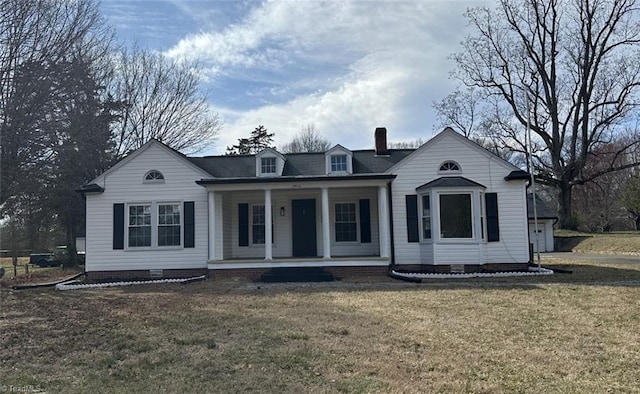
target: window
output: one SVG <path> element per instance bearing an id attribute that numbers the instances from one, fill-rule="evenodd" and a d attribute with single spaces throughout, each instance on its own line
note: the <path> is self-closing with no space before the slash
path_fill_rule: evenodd
<path id="1" fill-rule="evenodd" d="M 129 208 L 128 242 L 130 247 L 151 247 L 151 205 L 131 205 Z"/>
<path id="2" fill-rule="evenodd" d="M 158 246 L 180 246 L 181 242 L 181 221 L 180 204 L 160 204 L 158 207 Z"/>
<path id="3" fill-rule="evenodd" d="M 264 205 L 253 205 L 251 213 L 252 225 L 251 229 L 252 231 L 252 244 L 265 244 L 266 240 L 265 225 L 266 222 L 265 207 Z M 274 242 L 273 219 L 273 214 L 272 217 L 272 243 Z"/>
<path id="4" fill-rule="evenodd" d="M 265 233 L 265 209 L 264 205 L 253 205 L 252 208 L 252 244 L 264 244 L 266 236 Z"/>
<path id="5" fill-rule="evenodd" d="M 182 204 L 178 203 L 151 203 L 147 204 L 137 204 L 128 206 L 128 247 L 132 248 L 143 247 L 157 247 L 176 246 L 180 247 L 182 244 Z"/>
<path id="6" fill-rule="evenodd" d="M 160 171 L 156 170 L 151 170 L 145 174 L 144 181 L 146 183 L 160 183 L 164 182 L 164 177 L 162 173 Z"/>
<path id="7" fill-rule="evenodd" d="M 331 158 L 331 172 L 346 172 L 347 170 L 347 156 L 345 155 L 332 155 Z"/>
<path id="8" fill-rule="evenodd" d="M 423 237 L 425 239 L 431 239 L 431 216 L 430 199 L 430 195 L 422 195 L 422 215 Z"/>
<path id="9" fill-rule="evenodd" d="M 261 158 L 261 173 L 264 174 L 275 174 L 276 172 L 276 158 L 274 157 L 264 157 L 266 158 Z"/>
<path id="10" fill-rule="evenodd" d="M 357 232 L 356 209 L 356 203 L 337 203 L 335 206 L 335 238 L 336 242 L 357 242 Z"/>
<path id="11" fill-rule="evenodd" d="M 446 171 L 455 171 L 459 172 L 460 171 L 460 167 L 456 162 L 452 161 L 446 161 L 440 165 L 439 171 L 443 172 Z"/>
<path id="12" fill-rule="evenodd" d="M 473 238 L 471 193 L 465 193 L 463 194 L 440 194 L 440 238 Z"/>

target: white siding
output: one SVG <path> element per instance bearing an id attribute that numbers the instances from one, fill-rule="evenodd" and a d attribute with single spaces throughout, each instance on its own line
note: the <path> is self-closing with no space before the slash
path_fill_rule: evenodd
<path id="1" fill-rule="evenodd" d="M 405 195 L 416 194 L 416 188 L 443 176 L 438 170 L 441 163 L 447 160 L 453 160 L 460 164 L 461 173 L 451 175 L 458 175 L 486 186 L 485 192 L 496 192 L 498 197 L 500 241 L 486 243 L 486 249 L 477 245 L 469 245 L 441 242 L 434 246 L 434 264 L 460 263 L 471 264 L 494 263 L 522 263 L 528 261 L 528 245 L 525 194 L 525 181 L 505 181 L 504 178 L 514 169 L 500 159 L 447 133 L 435 137 L 424 148 L 417 151 L 410 157 L 390 171 L 398 176 L 392 184 L 392 208 L 394 217 L 393 224 L 395 259 L 396 264 L 417 264 L 429 258 L 421 255 L 421 243 L 407 243 Z"/>
<path id="2" fill-rule="evenodd" d="M 540 252 L 554 252 L 553 225 L 553 219 L 538 219 L 538 245 L 540 245 Z M 535 229 L 535 224 L 533 220 L 529 220 L 529 232 L 530 242 L 533 246 L 533 251 L 537 253 L 538 249 L 536 244 Z"/>
<path id="3" fill-rule="evenodd" d="M 102 194 L 87 194 L 87 230 L 86 271 L 92 271 L 165 269 L 205 268 L 208 254 L 208 207 L 206 190 L 194 182 L 203 176 L 187 162 L 158 144 L 151 144 L 149 147 L 111 171 L 98 178 L 96 182 L 106 189 Z M 185 201 L 194 201 L 195 219 L 195 248 L 186 248 L 143 250 L 128 249 L 126 238 L 124 250 L 113 250 L 113 203 L 178 202 L 182 204 Z M 164 173 L 165 183 L 143 183 L 143 177 L 152 168 Z M 181 218 L 184 222 L 184 211 Z"/>

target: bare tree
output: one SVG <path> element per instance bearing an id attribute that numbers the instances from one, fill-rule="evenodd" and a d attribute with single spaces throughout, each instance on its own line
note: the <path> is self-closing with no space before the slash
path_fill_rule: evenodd
<path id="1" fill-rule="evenodd" d="M 419 147 L 425 143 L 425 141 L 420 138 L 417 139 L 409 141 L 391 142 L 388 143 L 388 148 L 391 149 L 415 149 Z"/>
<path id="2" fill-rule="evenodd" d="M 453 55 L 457 65 L 453 75 L 468 87 L 481 92 L 491 110 L 486 112 L 489 127 L 485 131 L 499 144 L 524 152 L 525 128 L 529 119 L 533 138 L 534 167 L 539 180 L 558 189 L 560 225 L 564 228 L 572 228 L 572 191 L 574 186 L 584 184 L 604 174 L 638 165 L 638 160 L 628 160 L 631 151 L 640 143 L 635 121 L 640 81 L 640 29 L 636 0 L 602 1 L 572 0 L 501 0 L 497 9 L 471 8 L 465 13 L 476 33 L 462 43 L 462 51 Z M 636 136 L 630 143 L 601 156 L 608 164 L 595 172 L 587 172 L 585 166 L 590 155 L 598 148 L 614 140 L 617 134 L 632 127 Z"/>
<path id="3" fill-rule="evenodd" d="M 200 77 L 197 71 L 197 65 L 177 60 L 166 59 L 163 55 L 143 49 L 135 48 L 130 51 L 123 51 L 117 62 L 115 77 L 110 87 L 110 91 L 114 98 L 124 104 L 120 120 L 116 125 L 115 135 L 119 157 L 138 148 L 151 139 L 156 139 L 178 150 L 188 153 L 196 153 L 210 146 L 218 135 L 221 125 L 218 115 L 209 108 L 206 97 L 199 89 Z"/>
<path id="4" fill-rule="evenodd" d="M 281 149 L 283 153 L 322 152 L 326 152 L 331 146 L 331 142 L 321 137 L 314 124 L 307 124 L 294 138 L 291 142 L 284 144 Z"/>

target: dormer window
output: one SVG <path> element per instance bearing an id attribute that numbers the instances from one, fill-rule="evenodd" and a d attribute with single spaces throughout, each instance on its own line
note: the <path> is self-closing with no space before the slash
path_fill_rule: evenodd
<path id="1" fill-rule="evenodd" d="M 326 152 L 325 153 L 325 173 L 327 174 L 344 175 L 353 173 L 353 153 L 347 149 L 338 144 Z"/>
<path id="2" fill-rule="evenodd" d="M 440 165 L 439 172 L 460 172 L 461 170 L 459 164 L 453 161 L 445 161 Z"/>
<path id="3" fill-rule="evenodd" d="M 331 158 L 331 172 L 346 172 L 347 170 L 347 156 L 343 154 L 339 154 L 341 155 L 332 155 Z"/>
<path id="4" fill-rule="evenodd" d="M 157 170 L 149 170 L 145 175 L 143 181 L 145 183 L 164 183 L 165 178 L 161 172 Z"/>
<path id="5" fill-rule="evenodd" d="M 265 157 L 261 158 L 261 173 L 264 174 L 275 174 L 276 172 L 276 158 L 274 157 Z"/>
<path id="6" fill-rule="evenodd" d="M 256 176 L 261 177 L 272 177 L 281 176 L 284 168 L 285 159 L 284 156 L 272 148 L 266 148 L 255 156 L 255 166 Z"/>

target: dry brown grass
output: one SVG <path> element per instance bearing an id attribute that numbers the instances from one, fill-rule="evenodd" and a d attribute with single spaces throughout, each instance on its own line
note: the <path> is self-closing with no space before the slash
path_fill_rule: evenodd
<path id="1" fill-rule="evenodd" d="M 633 255 L 640 255 L 640 232 L 635 231 L 604 233 L 585 233 L 562 230 L 556 231 L 556 236 L 565 237 L 584 237 L 577 245 L 572 248 L 572 251 L 580 253 L 622 254 Z"/>
<path id="2" fill-rule="evenodd" d="M 640 264 L 618 264 L 554 261 L 556 265 L 575 270 L 574 274 L 540 278 L 435 282 L 415 284 L 380 278 L 366 282 L 339 282 L 316 284 L 258 284 L 243 282 L 203 282 L 186 285 L 154 285 L 111 289 L 58 292 L 51 290 L 11 291 L 3 287 L 0 297 L 0 387 L 32 385 L 48 392 L 160 392 L 479 392 L 638 392 L 638 371 L 640 367 Z"/>

